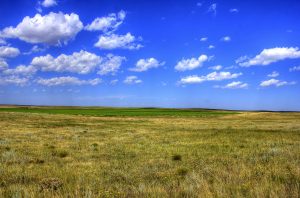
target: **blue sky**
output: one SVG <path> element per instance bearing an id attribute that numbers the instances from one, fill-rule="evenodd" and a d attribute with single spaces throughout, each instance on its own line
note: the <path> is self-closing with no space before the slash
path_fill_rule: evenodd
<path id="1" fill-rule="evenodd" d="M 0 0 L 0 104 L 69 105 L 184 107 L 215 108 L 257 110 L 300 110 L 300 2 L 295 0 L 277 1 L 204 1 L 152 1 L 129 0 L 125 1 L 67 0 Z"/>

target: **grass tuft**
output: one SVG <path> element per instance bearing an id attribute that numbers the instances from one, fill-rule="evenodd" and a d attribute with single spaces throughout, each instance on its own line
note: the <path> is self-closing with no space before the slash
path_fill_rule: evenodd
<path id="1" fill-rule="evenodd" d="M 52 156 L 61 157 L 59 158 L 64 158 L 68 156 L 69 155 L 68 151 L 62 150 L 55 150 L 52 152 Z"/>
<path id="2" fill-rule="evenodd" d="M 60 189 L 61 187 L 62 189 L 63 183 L 60 179 L 56 178 L 45 178 L 41 180 L 40 185 L 40 189 L 41 191 L 48 190 L 53 190 L 55 191 Z"/>
<path id="3" fill-rule="evenodd" d="M 188 169 L 186 168 L 178 168 L 176 172 L 177 174 L 178 175 L 182 177 L 186 176 L 188 173 Z"/>
<path id="4" fill-rule="evenodd" d="M 175 154 L 172 156 L 172 160 L 175 161 L 181 161 L 182 160 L 182 156 L 178 154 Z"/>

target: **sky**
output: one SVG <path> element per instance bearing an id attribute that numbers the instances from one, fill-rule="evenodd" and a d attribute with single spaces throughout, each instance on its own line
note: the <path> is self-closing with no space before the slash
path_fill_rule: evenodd
<path id="1" fill-rule="evenodd" d="M 122 1 L 116 0 L 0 0 L 0 104 L 39 105 L 121 106 L 132 107 L 219 108 L 225 109 L 300 111 L 300 0 L 273 1 L 261 0 L 242 1 L 234 0 L 194 0 L 185 1 L 181 0 L 126 0 Z"/>

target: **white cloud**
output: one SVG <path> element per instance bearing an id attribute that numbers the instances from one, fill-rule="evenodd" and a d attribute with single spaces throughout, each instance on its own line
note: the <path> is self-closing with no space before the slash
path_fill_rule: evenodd
<path id="1" fill-rule="evenodd" d="M 125 49 L 130 49 L 130 50 L 134 49 L 138 49 L 142 47 L 144 47 L 140 44 L 136 43 L 137 40 L 141 40 L 134 37 L 136 36 L 131 35 L 131 33 L 128 33 L 124 35 L 118 35 L 114 34 L 108 35 L 101 35 L 99 38 L 98 42 L 93 45 L 101 49 L 107 49 L 109 50 L 118 48 Z"/>
<path id="2" fill-rule="evenodd" d="M 208 38 L 207 37 L 203 37 L 199 40 L 203 42 L 208 40 Z"/>
<path id="3" fill-rule="evenodd" d="M 30 77 L 35 74 L 37 70 L 32 66 L 30 66 L 20 65 L 15 68 L 11 69 L 8 68 L 8 65 L 6 61 L 2 59 L 0 59 L 0 85 L 9 85 L 24 86 L 28 84 L 29 84 Z"/>
<path id="4" fill-rule="evenodd" d="M 225 88 L 237 89 L 242 88 L 247 88 L 248 86 L 248 84 L 247 83 L 243 83 L 239 81 L 235 81 L 231 83 L 230 83 L 225 86 Z"/>
<path id="5" fill-rule="evenodd" d="M 210 45 L 209 44 L 208 49 L 214 49 L 216 47 L 214 45 Z"/>
<path id="6" fill-rule="evenodd" d="M 221 65 L 217 65 L 215 66 L 209 67 L 209 69 L 216 70 L 217 71 L 222 69 L 223 67 Z"/>
<path id="7" fill-rule="evenodd" d="M 57 5 L 57 4 L 56 0 L 45 0 L 40 4 L 44 7 L 51 7 Z"/>
<path id="8" fill-rule="evenodd" d="M 197 58 L 185 59 L 184 58 L 176 64 L 175 68 L 176 70 L 181 71 L 192 70 L 202 66 L 203 63 L 208 60 L 208 59 L 207 55 L 201 55 Z"/>
<path id="9" fill-rule="evenodd" d="M 227 36 L 226 36 L 222 38 L 221 37 L 221 41 L 227 42 L 231 41 L 231 37 Z"/>
<path id="10" fill-rule="evenodd" d="M 10 85 L 23 86 L 27 85 L 29 82 L 29 78 L 25 78 L 25 77 L 20 78 L 19 76 L 14 76 L 15 75 L 11 76 L 4 76 L 0 78 L 0 85 Z"/>
<path id="11" fill-rule="evenodd" d="M 295 71 L 300 71 L 300 66 L 295 66 L 289 69 L 290 72 Z"/>
<path id="12" fill-rule="evenodd" d="M 224 86 L 215 86 L 215 88 L 231 89 L 243 89 L 248 88 L 248 84 L 246 83 L 244 83 L 240 81 L 234 81 Z"/>
<path id="13" fill-rule="evenodd" d="M 0 58 L 0 71 L 4 70 L 8 68 L 8 65 L 6 61 Z"/>
<path id="14" fill-rule="evenodd" d="M 238 64 L 239 64 L 248 60 L 249 59 L 251 59 L 249 57 L 245 55 L 246 56 L 242 56 L 235 60 L 235 63 Z"/>
<path id="15" fill-rule="evenodd" d="M 122 62 L 126 60 L 126 58 L 121 56 L 115 56 L 111 54 L 108 54 L 107 56 L 102 62 L 99 66 L 100 70 L 99 69 L 98 74 L 103 75 L 105 75 L 110 73 L 115 74 L 119 69 L 122 63 Z"/>
<path id="16" fill-rule="evenodd" d="M 10 58 L 18 56 L 20 53 L 19 49 L 17 48 L 6 46 L 0 46 L 0 57 L 5 58 Z"/>
<path id="17" fill-rule="evenodd" d="M 110 83 L 112 85 L 113 85 L 117 84 L 119 80 L 117 79 L 113 79 L 115 80 L 111 80 Z"/>
<path id="18" fill-rule="evenodd" d="M 217 5 L 218 4 L 214 3 L 210 5 L 208 9 L 208 12 L 211 13 L 215 16 L 216 16 L 217 12 Z"/>
<path id="19" fill-rule="evenodd" d="M 126 16 L 126 12 L 122 10 L 118 13 L 112 13 L 107 16 L 99 18 L 99 17 L 95 19 L 92 23 L 86 26 L 85 29 L 89 31 L 97 31 L 108 32 L 112 32 L 116 30 L 123 22 Z"/>
<path id="20" fill-rule="evenodd" d="M 274 71 L 266 76 L 273 78 L 280 76 L 278 75 L 280 74 L 276 71 Z"/>
<path id="21" fill-rule="evenodd" d="M 81 74 L 86 74 L 92 72 L 95 68 L 95 67 L 99 65 L 102 59 L 98 56 L 95 54 L 82 50 L 79 52 L 75 52 L 71 55 L 68 55 L 62 54 L 55 58 L 48 54 L 49 55 L 44 56 L 36 57 L 32 60 L 31 65 L 35 66 L 35 67 L 44 71 L 68 72 L 71 72 Z"/>
<path id="22" fill-rule="evenodd" d="M 43 43 L 51 45 L 61 45 L 62 43 L 67 44 L 68 40 L 74 39 L 78 32 L 82 30 L 83 26 L 82 22 L 80 20 L 78 15 L 73 13 L 69 14 L 57 13 L 50 12 L 49 14 L 42 16 L 40 14 L 36 14 L 33 18 L 27 16 L 15 27 L 7 27 L 0 33 L 1 37 L 8 38 L 18 38 L 29 43 Z"/>
<path id="23" fill-rule="evenodd" d="M 261 87 L 275 86 L 278 87 L 286 85 L 293 85 L 297 83 L 295 82 L 291 82 L 283 81 L 275 79 L 269 79 L 271 80 L 262 81 L 260 84 Z"/>
<path id="24" fill-rule="evenodd" d="M 231 79 L 239 77 L 239 76 L 243 74 L 241 73 L 220 72 L 212 72 L 205 76 L 199 76 L 195 75 L 189 76 L 182 78 L 179 82 L 179 84 L 190 84 L 201 83 L 205 81 L 219 81 L 224 80 Z"/>
<path id="25" fill-rule="evenodd" d="M 39 4 L 36 8 L 36 9 L 40 14 L 42 11 L 42 7 L 41 9 L 40 2 Z"/>
<path id="26" fill-rule="evenodd" d="M 229 10 L 229 12 L 234 13 L 238 13 L 240 11 L 236 8 L 233 8 Z"/>
<path id="27" fill-rule="evenodd" d="M 229 79 L 236 78 L 240 76 L 241 75 L 243 74 L 241 73 L 235 73 L 231 74 L 230 72 L 213 72 L 211 73 L 206 76 L 206 80 L 209 81 L 217 81 Z"/>
<path id="28" fill-rule="evenodd" d="M 179 84 L 192 84 L 201 83 L 205 81 L 205 77 L 201 76 L 193 75 L 192 76 L 188 76 L 183 78 L 179 81 Z"/>
<path id="29" fill-rule="evenodd" d="M 153 58 L 150 58 L 146 59 L 142 59 L 138 60 L 135 67 L 133 68 L 128 69 L 131 71 L 140 72 L 146 71 L 152 68 L 156 68 L 165 64 L 165 62 L 159 62 L 157 59 Z"/>
<path id="30" fill-rule="evenodd" d="M 214 57 L 216 56 L 212 55 L 208 57 L 208 61 L 214 60 L 216 58 Z"/>
<path id="31" fill-rule="evenodd" d="M 233 65 L 231 66 L 230 66 L 223 68 L 228 70 L 231 69 L 238 69 L 239 67 L 235 65 Z"/>
<path id="32" fill-rule="evenodd" d="M 29 54 L 40 52 L 45 51 L 45 48 L 40 48 L 39 46 L 35 45 L 30 49 L 30 51 L 22 53 L 25 55 L 31 55 Z"/>
<path id="33" fill-rule="evenodd" d="M 113 54 L 109 54 L 105 57 L 100 57 L 95 54 L 82 50 L 79 52 L 74 52 L 73 54 L 69 55 L 62 54 L 55 58 L 50 55 L 42 56 L 33 58 L 31 65 L 35 66 L 38 69 L 45 71 L 65 72 L 69 72 L 81 74 L 87 74 L 93 71 L 97 68 L 99 68 L 98 74 L 105 75 L 110 73 L 115 74 L 119 69 L 122 63 L 127 58 L 120 56 L 114 56 Z"/>
<path id="34" fill-rule="evenodd" d="M 31 76 L 35 74 L 37 70 L 34 66 L 30 65 L 31 66 L 20 65 L 13 69 L 7 69 L 3 71 L 3 74 L 8 75 L 12 75 L 16 76 L 18 75 L 27 76 Z"/>
<path id="35" fill-rule="evenodd" d="M 293 59 L 300 58 L 300 52 L 298 48 L 297 47 L 293 48 L 295 47 L 286 48 L 288 47 L 275 47 L 277 48 L 264 49 L 261 53 L 257 55 L 253 58 L 249 58 L 246 56 L 244 56 L 240 58 L 237 60 L 236 61 L 239 65 L 243 67 L 247 67 L 255 65 L 268 65 L 272 63 L 277 62 L 281 60 L 288 59 Z"/>
<path id="36" fill-rule="evenodd" d="M 138 77 L 136 76 L 127 76 L 125 80 L 123 82 L 126 84 L 137 84 L 142 83 L 142 80 L 138 79 Z"/>
<path id="37" fill-rule="evenodd" d="M 77 85 L 99 85 L 97 84 L 101 83 L 101 79 L 97 78 L 89 80 L 81 80 L 75 77 L 65 76 L 67 77 L 56 77 L 48 79 L 45 79 L 41 78 L 35 81 L 38 83 L 38 84 L 46 86 L 60 86 Z"/>

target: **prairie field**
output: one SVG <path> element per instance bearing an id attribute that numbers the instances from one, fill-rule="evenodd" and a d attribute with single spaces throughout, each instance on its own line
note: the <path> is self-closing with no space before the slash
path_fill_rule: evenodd
<path id="1" fill-rule="evenodd" d="M 195 109 L 118 108 L 74 107 L 31 107 L 1 106 L 0 111 L 0 197 L 296 197 L 300 197 L 300 113 L 292 112 L 247 112 Z"/>

